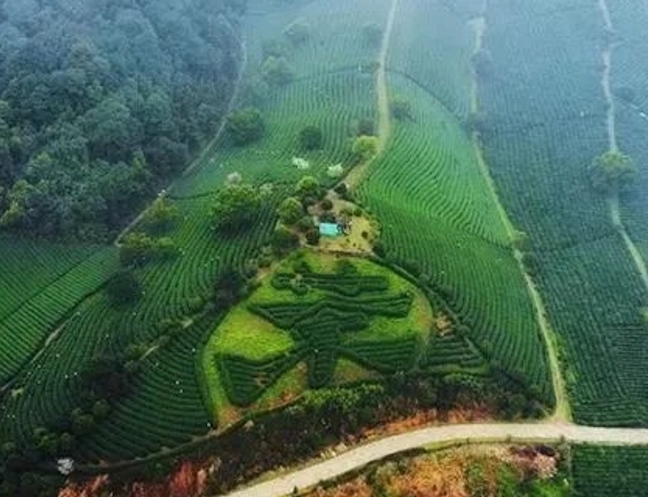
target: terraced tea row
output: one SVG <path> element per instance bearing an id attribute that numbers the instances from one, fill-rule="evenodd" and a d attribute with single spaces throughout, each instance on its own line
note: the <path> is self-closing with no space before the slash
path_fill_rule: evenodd
<path id="1" fill-rule="evenodd" d="M 39 241 L 28 241 L 9 236 L 0 236 L 0 269 L 3 284 L 0 290 L 0 322 L 25 302 L 37 294 L 44 288 L 51 284 L 98 251 L 101 247 L 93 246 L 70 247 Z"/>
<path id="2" fill-rule="evenodd" d="M 177 202 L 183 220 L 171 234 L 178 246 L 181 255 L 175 259 L 151 264 L 137 272 L 144 292 L 135 307 L 113 308 L 103 294 L 96 295 L 83 304 L 73 318 L 66 325 L 61 334 L 13 385 L 13 393 L 4 401 L 0 411 L 0 438 L 30 441 L 36 428 L 64 425 L 83 397 L 82 375 L 97 356 L 123 357 L 129 346 L 136 345 L 150 349 L 142 358 L 136 380 L 132 387 L 136 393 L 115 403 L 109 416 L 77 444 L 76 453 L 85 457 L 107 459 L 130 458 L 157 450 L 165 443 L 187 441 L 192 434 L 206 432 L 209 428 L 194 366 L 196 352 L 205 328 L 212 326 L 216 316 L 204 323 L 195 315 L 209 297 L 216 274 L 223 267 L 242 267 L 253 251 L 267 240 L 272 224 L 273 207 L 264 210 L 257 229 L 216 243 L 208 208 L 209 198 Z M 170 333 L 163 323 L 169 320 L 182 323 L 179 336 L 163 338 Z M 150 427 L 144 431 L 137 421 L 146 419 Z M 157 413 L 151 420 L 150 412 Z M 108 433 L 121 436 L 103 436 Z"/>
<path id="3" fill-rule="evenodd" d="M 601 88 L 600 46 L 595 40 L 603 36 L 601 14 L 592 2 L 578 2 L 568 8 L 556 1 L 524 5 L 506 1 L 489 3 L 487 48 L 492 54 L 491 73 L 480 79 L 485 117 L 482 136 L 494 178 L 515 224 L 528 234 L 525 263 L 536 276 L 548 309 L 549 317 L 565 348 L 564 360 L 576 421 L 585 423 L 634 425 L 648 423 L 645 375 L 639 373 L 643 367 L 648 339 L 640 310 L 647 304 L 648 298 L 624 243 L 611 222 L 605 198 L 592 190 L 586 171 L 594 158 L 608 149 L 604 95 Z"/>
<path id="4" fill-rule="evenodd" d="M 42 287 L 39 293 L 32 296 L 0 321 L 0 386 L 6 382 L 43 346 L 48 335 L 73 311 L 74 307 L 86 297 L 96 291 L 112 276 L 118 265 L 115 248 L 106 248 L 88 255 L 87 259 L 72 267 L 48 285 Z M 29 270 L 38 267 L 27 262 L 18 267 L 25 267 Z M 20 293 L 20 283 L 16 292 Z M 9 285 L 5 290 L 10 290 Z"/>
<path id="5" fill-rule="evenodd" d="M 466 118 L 470 111 L 471 56 L 473 49 L 473 38 L 469 21 L 479 13 L 483 0 L 462 0 L 453 2 L 421 0 L 400 0 L 387 66 L 390 71 L 401 73 L 411 78 L 426 89 L 460 120 Z M 394 94 L 399 95 L 397 88 L 392 88 Z"/>
<path id="6" fill-rule="evenodd" d="M 415 115 L 411 121 L 399 124 L 390 147 L 373 167 L 373 172 L 362 189 L 362 197 L 381 220 L 383 241 L 389 258 L 415 268 L 429 279 L 435 289 L 445 297 L 468 329 L 468 334 L 493 361 L 518 379 L 523 378 L 547 399 L 552 397 L 543 343 L 523 278 L 511 251 L 505 228 L 488 191 L 487 183 L 481 175 L 472 144 L 453 116 L 449 113 L 425 91 L 393 74 L 391 80 L 400 93 L 414 102 Z M 413 225 L 423 229 L 412 230 Z"/>
<path id="7" fill-rule="evenodd" d="M 307 2 L 275 5 L 273 9 L 268 9 L 268 2 L 256 0 L 250 2 L 249 10 L 261 14 L 248 17 L 245 29 L 251 63 L 262 62 L 269 52 L 285 56 L 298 78 L 351 69 L 357 71 L 359 67 L 375 61 L 385 21 L 391 4 L 390 0 L 358 0 L 337 3 Z M 292 32 L 299 36 L 291 36 Z"/>
<path id="8" fill-rule="evenodd" d="M 610 447 L 576 446 L 573 450 L 572 468 L 575 491 L 580 495 L 585 495 L 589 497 L 607 497 L 613 495 L 620 497 L 631 497 L 643 495 L 648 484 L 648 475 L 645 470 L 648 465 L 648 450 L 644 447 Z"/>
<path id="9" fill-rule="evenodd" d="M 267 131 L 266 136 L 258 143 L 242 148 L 226 148 L 209 158 L 203 167 L 196 169 L 193 174 L 177 183 L 172 191 L 174 196 L 181 197 L 201 195 L 213 191 L 214 187 L 223 183 L 229 174 L 239 172 L 246 181 L 257 183 L 280 181 L 293 183 L 305 174 L 322 174 L 329 167 L 339 163 L 347 163 L 350 158 L 352 141 L 357 123 L 364 118 L 375 119 L 373 77 L 352 71 L 337 74 L 323 75 L 315 80 L 307 80 L 293 83 L 286 88 L 274 90 L 272 98 L 261 107 Z M 317 126 L 323 131 L 323 150 L 307 152 L 300 149 L 298 139 L 299 132 L 307 125 Z M 298 169 L 292 161 L 296 156 L 305 159 L 309 166 L 307 170 Z"/>
<path id="10" fill-rule="evenodd" d="M 135 383 L 136 394 L 125 399 L 116 405 L 109 418 L 98 426 L 92 436 L 84 440 L 79 449 L 79 455 L 82 460 L 93 463 L 105 460 L 108 454 L 111 460 L 128 460 L 134 457 L 141 457 L 190 442 L 194 437 L 203 435 L 215 428 L 205 408 L 201 390 L 197 381 L 196 360 L 197 348 L 203 339 L 205 332 L 213 326 L 214 316 L 206 316 L 185 330 L 166 346 L 150 354 L 145 360 L 142 373 Z"/>
<path id="11" fill-rule="evenodd" d="M 648 223 L 645 216 L 648 211 L 648 197 L 645 193 L 648 188 L 648 168 L 646 164 L 648 157 L 648 71 L 643 63 L 648 43 L 648 37 L 644 31 L 635 28 L 648 20 L 648 8 L 640 2 L 626 0 L 609 4 L 611 21 L 617 31 L 623 34 L 613 48 L 614 60 L 611 77 L 615 101 L 617 136 L 620 148 L 634 159 L 637 167 L 637 173 L 633 186 L 622 198 L 622 220 L 634 242 L 637 246 L 644 260 L 648 260 Z"/>

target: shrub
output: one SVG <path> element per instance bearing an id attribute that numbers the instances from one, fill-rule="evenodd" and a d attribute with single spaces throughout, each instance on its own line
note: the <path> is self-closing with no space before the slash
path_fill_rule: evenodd
<path id="1" fill-rule="evenodd" d="M 481 49 L 476 53 L 472 55 L 471 60 L 473 67 L 475 71 L 479 76 L 484 77 L 488 76 L 492 73 L 493 69 L 493 62 L 491 53 L 485 49 Z"/>
<path id="2" fill-rule="evenodd" d="M 113 306 L 119 306 L 129 304 L 135 302 L 141 294 L 141 287 L 132 270 L 122 269 L 107 283 L 106 290 L 109 300 Z"/>
<path id="3" fill-rule="evenodd" d="M 304 208 L 301 201 L 295 197 L 288 197 L 283 200 L 277 209 L 277 214 L 281 222 L 289 226 L 294 225 L 304 217 Z"/>
<path id="4" fill-rule="evenodd" d="M 302 149 L 307 150 L 313 150 L 320 149 L 322 144 L 323 138 L 323 134 L 321 128 L 313 125 L 309 125 L 300 130 L 299 135 L 299 143 Z"/>
<path id="5" fill-rule="evenodd" d="M 377 72 L 380 67 L 380 63 L 377 61 L 373 60 L 371 61 L 366 61 L 361 63 L 360 66 L 360 72 L 364 74 L 373 74 Z"/>
<path id="6" fill-rule="evenodd" d="M 319 230 L 316 228 L 312 228 L 307 231 L 305 237 L 306 235 L 306 242 L 310 245 L 314 246 L 318 245 L 321 237 Z"/>
<path id="7" fill-rule="evenodd" d="M 212 215 L 214 222 L 216 228 L 223 231 L 232 231 L 237 230 L 243 227 L 247 227 L 257 214 L 261 206 L 261 198 L 258 190 L 251 185 L 247 184 L 231 184 L 220 190 L 215 196 L 212 206 Z"/>
<path id="8" fill-rule="evenodd" d="M 334 213 L 333 213 L 329 211 L 328 212 L 324 212 L 320 217 L 320 221 L 324 223 L 333 223 L 337 222 L 337 219 Z"/>
<path id="9" fill-rule="evenodd" d="M 290 251 L 298 247 L 299 243 L 299 236 L 284 226 L 279 226 L 274 230 L 271 241 L 271 246 L 276 253 L 282 254 Z"/>
<path id="10" fill-rule="evenodd" d="M 636 166 L 634 160 L 627 155 L 620 152 L 609 151 L 595 158 L 590 168 L 590 177 L 593 187 L 598 191 L 602 193 L 609 194 L 627 190 L 634 180 L 636 175 Z"/>
<path id="11" fill-rule="evenodd" d="M 382 42 L 383 32 L 382 28 L 378 24 L 374 23 L 368 23 L 363 26 L 362 29 L 361 35 L 363 43 L 366 47 L 373 48 L 378 48 Z"/>
<path id="12" fill-rule="evenodd" d="M 225 310 L 233 306 L 245 297 L 247 293 L 246 278 L 239 272 L 232 269 L 227 269 L 217 276 L 214 286 L 214 301 L 218 309 Z"/>
<path id="13" fill-rule="evenodd" d="M 129 266 L 135 264 L 142 264 L 150 257 L 154 244 L 154 240 L 143 232 L 131 232 L 124 237 L 121 243 L 119 251 L 119 256 L 121 264 L 125 266 Z"/>
<path id="14" fill-rule="evenodd" d="M 314 221 L 310 215 L 304 215 L 296 224 L 297 229 L 301 232 L 307 232 L 313 228 L 315 227 Z"/>
<path id="15" fill-rule="evenodd" d="M 281 41 L 276 39 L 272 39 L 263 41 L 261 46 L 262 50 L 263 60 L 265 60 L 270 56 L 278 58 L 285 56 L 287 51 L 285 44 Z"/>
<path id="16" fill-rule="evenodd" d="M 152 255 L 157 258 L 162 259 L 169 259 L 174 257 L 178 255 L 179 251 L 173 240 L 169 237 L 162 237 L 154 241 L 152 251 Z"/>
<path id="17" fill-rule="evenodd" d="M 334 187 L 335 194 L 336 193 L 343 198 L 344 198 L 348 191 L 348 187 L 346 183 L 341 183 Z"/>
<path id="18" fill-rule="evenodd" d="M 292 23 L 284 29 L 283 34 L 293 45 L 297 46 L 301 45 L 305 43 L 309 40 L 310 36 L 310 28 L 308 24 L 303 21 L 299 20 Z"/>
<path id="19" fill-rule="evenodd" d="M 293 72 L 285 58 L 270 56 L 265 61 L 262 67 L 262 72 L 263 78 L 271 87 L 282 87 L 292 82 L 294 76 Z"/>
<path id="20" fill-rule="evenodd" d="M 343 175 L 344 169 L 341 163 L 335 165 L 327 167 L 327 176 L 331 178 L 338 178 Z"/>
<path id="21" fill-rule="evenodd" d="M 393 117 L 398 120 L 403 121 L 412 118 L 412 111 L 410 102 L 402 98 L 398 98 L 393 100 L 390 104 L 390 110 Z"/>
<path id="22" fill-rule="evenodd" d="M 383 243 L 379 241 L 376 241 L 373 246 L 373 250 L 375 254 L 379 257 L 384 258 L 386 255 L 386 250 Z"/>
<path id="23" fill-rule="evenodd" d="M 359 136 L 354 142 L 352 151 L 357 160 L 362 161 L 366 161 L 370 159 L 377 153 L 378 149 L 378 139 L 373 136 Z"/>
<path id="24" fill-rule="evenodd" d="M 333 203 L 330 199 L 326 198 L 320 202 L 320 206 L 323 211 L 331 211 L 333 208 Z"/>
<path id="25" fill-rule="evenodd" d="M 234 144 L 238 146 L 246 145 L 258 141 L 263 137 L 264 131 L 264 123 L 260 112 L 257 109 L 249 108 L 231 114 L 227 119 L 226 128 Z"/>
<path id="26" fill-rule="evenodd" d="M 375 129 L 375 124 L 373 120 L 368 118 L 364 118 L 359 121 L 355 132 L 356 136 L 373 136 L 376 134 Z"/>
<path id="27" fill-rule="evenodd" d="M 311 197 L 317 199 L 321 196 L 323 191 L 319 182 L 315 177 L 311 176 L 303 176 L 297 184 L 295 190 L 296 195 L 304 201 L 307 197 Z"/>
<path id="28" fill-rule="evenodd" d="M 179 216 L 177 208 L 171 204 L 169 200 L 161 196 L 159 196 L 145 212 L 143 219 L 143 224 L 148 233 L 155 234 L 159 234 L 164 233 L 170 230 Z"/>

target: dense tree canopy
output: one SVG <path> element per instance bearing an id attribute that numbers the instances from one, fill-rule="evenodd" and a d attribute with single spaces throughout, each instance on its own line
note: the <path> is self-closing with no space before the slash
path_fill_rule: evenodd
<path id="1" fill-rule="evenodd" d="M 261 197 L 259 191 L 251 185 L 247 184 L 229 184 L 218 192 L 215 197 L 212 206 L 212 213 L 215 225 L 220 231 L 231 232 L 238 231 L 249 227 L 249 224 L 259 212 L 261 205 Z"/>
<path id="2" fill-rule="evenodd" d="M 361 161 L 365 161 L 371 159 L 377 153 L 378 149 L 378 139 L 374 136 L 359 136 L 354 142 L 352 149 L 353 154 L 357 159 Z"/>
<path id="3" fill-rule="evenodd" d="M 295 197 L 288 197 L 282 201 L 277 210 L 278 218 L 285 224 L 291 226 L 297 223 L 304 215 L 304 208 L 301 201 Z"/>
<path id="4" fill-rule="evenodd" d="M 225 110 L 239 66 L 238 22 L 245 0 L 143 0 L 136 2 L 124 0 L 71 2 L 63 0 L 4 0 L 0 2 L 0 190 L 0 228 L 42 235 L 102 239 L 114 232 L 163 181 L 186 166 L 188 160 L 214 132 Z"/>
<path id="5" fill-rule="evenodd" d="M 299 133 L 299 142 L 302 149 L 309 150 L 313 150 L 320 149 L 322 145 L 323 137 L 322 129 L 317 126 L 313 125 L 309 125 L 301 129 Z"/>
<path id="6" fill-rule="evenodd" d="M 252 143 L 261 139 L 264 132 L 264 124 L 263 119 L 259 111 L 252 108 L 248 108 L 232 113 L 227 119 L 227 130 L 234 144 L 240 146 L 246 145 Z"/>
<path id="7" fill-rule="evenodd" d="M 636 166 L 632 158 L 618 151 L 609 151 L 595 158 L 590 168 L 590 178 L 595 189 L 603 193 L 614 193 L 623 191 L 629 187 L 632 183 L 636 174 Z"/>

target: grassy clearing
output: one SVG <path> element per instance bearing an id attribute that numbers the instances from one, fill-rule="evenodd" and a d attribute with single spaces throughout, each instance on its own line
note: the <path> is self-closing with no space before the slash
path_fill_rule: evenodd
<path id="1" fill-rule="evenodd" d="M 384 278 L 387 290 L 386 295 L 400 295 L 406 292 L 412 295 L 412 302 L 403 317 L 386 317 L 367 308 L 365 316 L 370 320 L 353 333 L 345 333 L 341 338 L 340 346 L 342 351 L 348 349 L 352 355 L 335 359 L 330 379 L 325 381 L 337 384 L 375 376 L 366 370 L 380 369 L 380 343 L 399 351 L 402 343 L 426 343 L 433 324 L 432 309 L 424 296 L 410 283 L 390 271 L 367 260 L 301 250 L 279 264 L 274 273 L 266 276 L 257 290 L 245 301 L 233 309 L 214 331 L 202 353 L 201 372 L 208 389 L 211 411 L 221 426 L 230 423 L 243 413 L 275 406 L 292 400 L 306 389 L 312 378 L 311 368 L 318 369 L 317 349 L 313 359 L 301 358 L 277 377 L 268 369 L 258 374 L 253 382 L 270 382 L 258 398 L 243 407 L 227 393 L 232 381 L 241 382 L 241 388 L 257 388 L 239 375 L 252 373 L 238 373 L 227 380 L 222 374 L 232 375 L 235 371 L 223 368 L 222 357 L 232 357 L 249 361 L 259 366 L 278 357 L 289 357 L 311 340 L 325 351 L 329 339 L 323 342 L 317 333 L 338 333 L 332 328 L 324 328 L 311 336 L 307 328 L 299 328 L 308 325 L 296 324 L 301 331 L 296 335 L 280 327 L 268 317 L 261 317 L 255 309 L 260 306 L 301 306 L 302 312 L 310 312 L 313 303 L 327 302 L 332 298 L 343 298 L 333 290 L 313 286 L 303 295 L 297 295 L 291 290 L 276 288 L 275 277 L 306 263 L 313 275 L 337 275 L 341 263 L 354 265 L 359 278 Z M 388 353 L 389 363 L 401 360 Z M 355 306 L 361 312 L 363 304 L 361 299 Z M 371 298 L 370 294 L 359 294 L 360 299 Z M 357 319 L 352 311 L 346 319 Z M 329 319 L 328 314 L 316 319 Z M 417 357 L 413 354 L 409 360 L 414 361 Z M 360 359 L 369 363 L 357 364 Z"/>
<path id="2" fill-rule="evenodd" d="M 278 329 L 265 319 L 251 313 L 243 306 L 238 306 L 229 313 L 223 322 L 219 325 L 218 338 L 213 346 L 215 351 L 226 353 L 237 353 L 252 359 L 261 359 L 265 357 L 275 355 L 291 347 L 294 343 L 288 333 Z"/>

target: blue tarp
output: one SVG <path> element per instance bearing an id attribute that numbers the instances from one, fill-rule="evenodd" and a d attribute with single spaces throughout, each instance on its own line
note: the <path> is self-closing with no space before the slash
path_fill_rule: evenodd
<path id="1" fill-rule="evenodd" d="M 332 223 L 319 223 L 319 231 L 322 236 L 335 237 L 339 236 L 340 232 L 338 224 Z"/>

